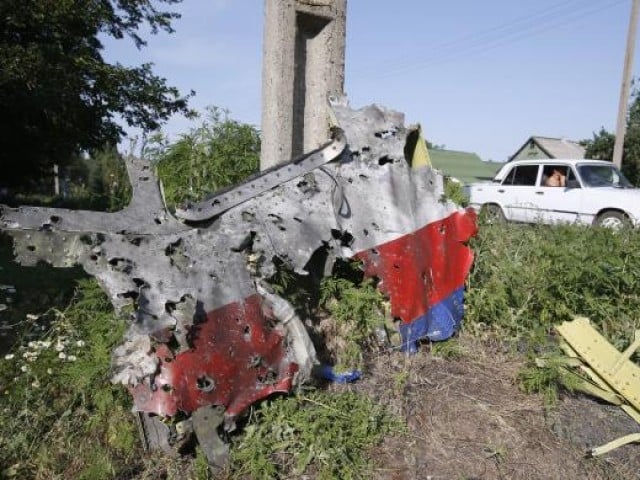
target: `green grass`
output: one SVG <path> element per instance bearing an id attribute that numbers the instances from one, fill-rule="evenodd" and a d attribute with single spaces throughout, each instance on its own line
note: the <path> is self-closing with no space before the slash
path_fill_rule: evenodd
<path id="1" fill-rule="evenodd" d="M 633 338 L 633 333 L 640 325 L 640 234 L 633 230 L 624 230 L 616 233 L 605 229 L 587 228 L 574 226 L 510 225 L 481 225 L 478 236 L 470 242 L 475 254 L 475 263 L 469 279 L 466 299 L 467 311 L 464 324 L 467 331 L 479 335 L 491 334 L 501 338 L 522 341 L 533 347 L 540 347 L 547 343 L 555 325 L 570 320 L 576 315 L 585 316 L 619 349 L 625 348 Z"/>
<path id="2" fill-rule="evenodd" d="M 618 232 L 602 229 L 571 226 L 509 225 L 481 225 L 479 235 L 471 242 L 476 258 L 468 283 L 464 329 L 473 335 L 497 339 L 528 355 L 529 362 L 518 374 L 518 385 L 527 393 L 542 393 L 546 407 L 552 408 L 556 403 L 560 389 L 573 391 L 578 379 L 557 361 L 560 352 L 553 327 L 576 316 L 587 316 L 597 329 L 619 350 L 625 349 L 634 338 L 634 331 L 640 327 L 640 232 L 628 229 Z M 536 366 L 534 361 L 536 356 L 544 356 L 547 364 L 542 368 Z"/>
<path id="3" fill-rule="evenodd" d="M 54 318 L 44 324 L 44 329 L 35 328 L 25 333 L 20 344 L 9 354 L 0 359 L 0 383 L 2 387 L 0 398 L 0 464 L 3 468 L 0 478 L 119 478 L 120 471 L 139 452 L 137 434 L 128 394 L 121 386 L 113 386 L 110 382 L 110 359 L 113 346 L 120 341 L 124 332 L 124 321 L 114 315 L 106 296 L 93 280 L 81 280 L 75 298 L 68 308 L 51 312 Z"/>
<path id="4" fill-rule="evenodd" d="M 373 464 L 366 454 L 385 434 L 393 432 L 400 433 L 404 431 L 403 425 L 387 413 L 384 407 L 361 395 L 351 392 L 327 392 L 311 391 L 288 397 L 265 402 L 255 411 L 243 433 L 232 445 L 232 478 L 250 478 L 256 480 L 269 480 L 283 478 L 300 478 L 305 474 L 315 473 L 317 479 L 353 479 L 366 478 L 370 475 Z"/>

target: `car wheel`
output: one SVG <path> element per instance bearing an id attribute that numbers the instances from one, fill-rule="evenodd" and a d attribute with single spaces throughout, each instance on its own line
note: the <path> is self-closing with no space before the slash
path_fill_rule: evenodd
<path id="1" fill-rule="evenodd" d="M 614 230 L 618 230 L 630 224 L 629 218 L 623 213 L 616 211 L 605 211 L 598 216 L 595 221 L 595 225 L 598 226 Z"/>
<path id="2" fill-rule="evenodd" d="M 501 207 L 495 204 L 485 204 L 481 209 L 480 214 L 480 218 L 487 224 L 498 224 L 505 223 L 506 219 L 502 210 Z"/>

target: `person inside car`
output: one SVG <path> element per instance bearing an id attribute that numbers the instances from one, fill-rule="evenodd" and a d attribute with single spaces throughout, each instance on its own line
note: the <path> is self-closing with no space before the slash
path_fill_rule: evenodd
<path id="1" fill-rule="evenodd" d="M 549 187 L 566 187 L 566 175 L 560 167 L 552 167 L 552 170 L 550 174 L 544 176 L 543 185 Z"/>

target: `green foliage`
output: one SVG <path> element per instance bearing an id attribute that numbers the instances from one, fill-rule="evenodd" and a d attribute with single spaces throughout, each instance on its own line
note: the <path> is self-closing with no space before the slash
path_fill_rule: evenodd
<path id="1" fill-rule="evenodd" d="M 558 388 L 562 383 L 563 376 L 561 372 L 561 366 L 553 364 L 545 367 L 539 367 L 531 363 L 518 372 L 517 382 L 521 389 L 526 393 L 543 393 L 545 406 L 552 407 L 557 403 L 558 397 Z"/>
<path id="2" fill-rule="evenodd" d="M 478 334 L 493 332 L 504 338 L 526 340 L 531 348 L 546 343 L 554 325 L 572 319 L 574 315 L 587 316 L 619 350 L 624 348 L 633 337 L 634 330 L 640 327 L 638 312 L 640 308 L 640 236 L 637 231 L 629 229 L 613 232 L 607 229 L 587 228 L 576 226 L 529 226 L 507 224 L 503 225 L 481 225 L 478 236 L 470 242 L 476 257 L 470 277 L 466 297 L 467 310 L 464 327 L 469 331 Z"/>
<path id="3" fill-rule="evenodd" d="M 274 263 L 276 267 L 276 274 L 269 279 L 270 285 L 275 293 L 284 298 L 293 305 L 297 312 L 304 318 L 312 318 L 316 315 L 319 300 L 318 295 L 318 289 L 322 279 L 317 277 L 311 273 L 304 275 L 298 274 L 277 258 L 275 258 Z"/>
<path id="4" fill-rule="evenodd" d="M 91 158 L 85 160 L 87 165 L 88 173 L 87 184 L 88 182 L 87 196 L 89 197 L 87 202 L 91 209 L 105 211 L 117 211 L 123 209 L 130 202 L 132 191 L 124 160 L 114 147 L 96 152 Z"/>
<path id="5" fill-rule="evenodd" d="M 622 162 L 622 170 L 626 177 L 635 185 L 640 185 L 640 91 L 637 87 L 632 90 L 627 119 L 626 131 L 624 139 Z M 606 160 L 612 160 L 615 141 L 615 135 L 607 131 L 602 126 L 598 133 L 594 133 L 592 139 L 583 140 L 581 143 L 586 147 L 585 157 L 590 158 Z"/>
<path id="6" fill-rule="evenodd" d="M 196 456 L 193 463 L 194 480 L 208 480 L 213 479 L 212 472 L 209 466 L 207 458 L 205 454 L 200 447 L 196 447 Z"/>
<path id="7" fill-rule="evenodd" d="M 431 352 L 434 356 L 442 358 L 449 360 L 457 359 L 463 357 L 465 352 L 463 348 L 457 340 L 458 339 L 453 338 L 446 341 L 440 342 L 435 342 L 431 344 Z"/>
<path id="8" fill-rule="evenodd" d="M 338 368 L 356 368 L 362 365 L 362 356 L 363 352 L 372 350 L 377 343 L 376 336 L 376 330 L 385 329 L 385 304 L 384 297 L 376 287 L 375 279 L 364 279 L 359 262 L 339 262 L 333 276 L 324 278 L 321 282 L 320 289 L 320 306 L 325 309 L 333 321 L 333 331 L 327 335 L 339 341 L 330 342 L 327 338 L 328 343 L 335 345 L 333 353 Z"/>
<path id="9" fill-rule="evenodd" d="M 567 368 L 565 360 L 558 348 L 558 350 L 544 356 L 542 365 L 537 365 L 534 358 L 530 358 L 528 364 L 518 372 L 517 383 L 524 392 L 529 393 L 543 393 L 546 408 L 550 408 L 556 405 L 558 398 L 558 392 L 561 387 L 570 392 L 574 392 L 581 380 L 577 375 Z"/>
<path id="10" fill-rule="evenodd" d="M 125 132 L 116 119 L 120 117 L 129 125 L 149 131 L 157 129 L 163 121 L 178 112 L 187 113 L 187 98 L 181 96 L 176 89 L 167 85 L 165 79 L 153 74 L 150 63 L 132 67 L 107 63 L 102 56 L 102 38 L 109 37 L 120 39 L 128 36 L 139 49 L 145 45 L 139 30 L 154 34 L 161 31 L 172 32 L 171 23 L 177 14 L 159 9 L 156 5 L 174 5 L 181 0 L 44 0 L 40 1 L 4 0 L 0 3 L 0 62 L 3 66 L 0 72 L 0 109 L 3 113 L 0 122 L 0 164 L 3 168 L 2 183 L 18 185 L 31 179 L 37 179 L 55 163 L 65 164 L 81 151 L 101 148 L 106 144 L 116 145 Z"/>
<path id="11" fill-rule="evenodd" d="M 111 385 L 109 369 L 112 347 L 121 340 L 124 330 L 124 322 L 115 316 L 105 295 L 94 281 L 81 280 L 74 300 L 64 311 L 51 311 L 53 318 L 50 322 L 45 321 L 26 332 L 21 343 L 7 356 L 0 360 L 0 422 L 3 427 L 0 433 L 0 461 L 6 477 L 25 478 L 118 478 L 118 468 L 136 455 L 137 432 L 130 410 L 128 394 L 122 388 Z"/>
<path id="12" fill-rule="evenodd" d="M 207 117 L 199 127 L 193 129 L 179 140 L 171 143 L 161 136 L 154 136 L 144 152 L 157 166 L 158 174 L 163 183 L 165 195 L 168 204 L 173 205 L 180 204 L 190 200 L 200 200 L 203 196 L 240 181 L 259 169 L 260 138 L 258 130 L 254 127 L 228 118 L 228 112 L 216 107 L 210 107 L 207 111 Z"/>
<path id="13" fill-rule="evenodd" d="M 247 478 L 269 480 L 283 478 L 300 478 L 306 473 L 315 473 L 317 479 L 356 479 L 368 477 L 372 466 L 366 455 L 368 449 L 375 445 L 386 433 L 403 431 L 403 425 L 387 413 L 385 408 L 360 395 L 350 392 L 309 392 L 293 397 L 281 398 L 263 403 L 255 412 L 241 435 L 233 443 L 231 451 L 233 478 Z"/>
<path id="14" fill-rule="evenodd" d="M 615 135 L 607 131 L 602 126 L 598 133 L 593 133 L 593 138 L 589 140 L 585 140 L 582 142 L 585 147 L 585 157 L 593 159 L 608 160 L 612 159 L 615 140 Z"/>
<path id="15" fill-rule="evenodd" d="M 469 201 L 469 196 L 463 191 L 463 186 L 460 182 L 454 181 L 449 178 L 445 178 L 444 185 L 444 193 L 442 197 L 442 201 L 448 200 L 458 205 L 463 206 L 468 205 Z"/>
<path id="16" fill-rule="evenodd" d="M 329 277 L 317 277 L 311 273 L 303 276 L 295 273 L 284 264 L 276 262 L 277 272 L 270 280 L 273 290 L 288 300 L 303 317 L 312 320 L 312 332 L 322 339 L 315 344 L 323 361 L 335 364 L 337 370 L 358 368 L 362 366 L 364 352 L 370 351 L 380 346 L 376 333 L 387 329 L 385 314 L 386 304 L 383 296 L 376 287 L 374 279 L 364 279 L 360 262 L 338 260 L 334 267 L 333 275 Z"/>

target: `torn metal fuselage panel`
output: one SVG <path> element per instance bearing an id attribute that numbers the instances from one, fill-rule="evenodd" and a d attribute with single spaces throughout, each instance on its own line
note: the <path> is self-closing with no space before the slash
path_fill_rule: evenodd
<path id="1" fill-rule="evenodd" d="M 42 260 L 61 267 L 79 263 L 100 282 L 117 309 L 133 301 L 137 308 L 123 343 L 113 352 L 114 380 L 129 387 L 137 410 L 169 417 L 214 405 L 224 407 L 227 428 L 232 428 L 235 417 L 256 401 L 276 392 L 285 392 L 309 375 L 315 352 L 300 321 L 282 299 L 261 289 L 260 280 L 273 276 L 277 257 L 301 273 L 317 249 L 328 249 L 329 258 L 360 258 L 367 276 L 377 277 L 380 290 L 390 298 L 392 315 L 399 321 L 405 350 L 415 351 L 418 339 L 446 339 L 458 329 L 463 313 L 463 285 L 474 257 L 465 242 L 476 232 L 475 215 L 443 199 L 443 176 L 426 165 L 413 169 L 404 156 L 407 132 L 402 114 L 376 106 L 353 111 L 343 102 L 336 102 L 332 107 L 348 144 L 339 138 L 310 155 L 308 163 L 297 161 L 256 177 L 220 195 L 178 211 L 179 220 L 166 210 L 148 162 L 133 158 L 127 165 L 134 189 L 132 204 L 122 212 L 104 213 L 25 207 L 0 210 L 0 228 L 13 235 L 17 261 L 28 266 Z"/>

